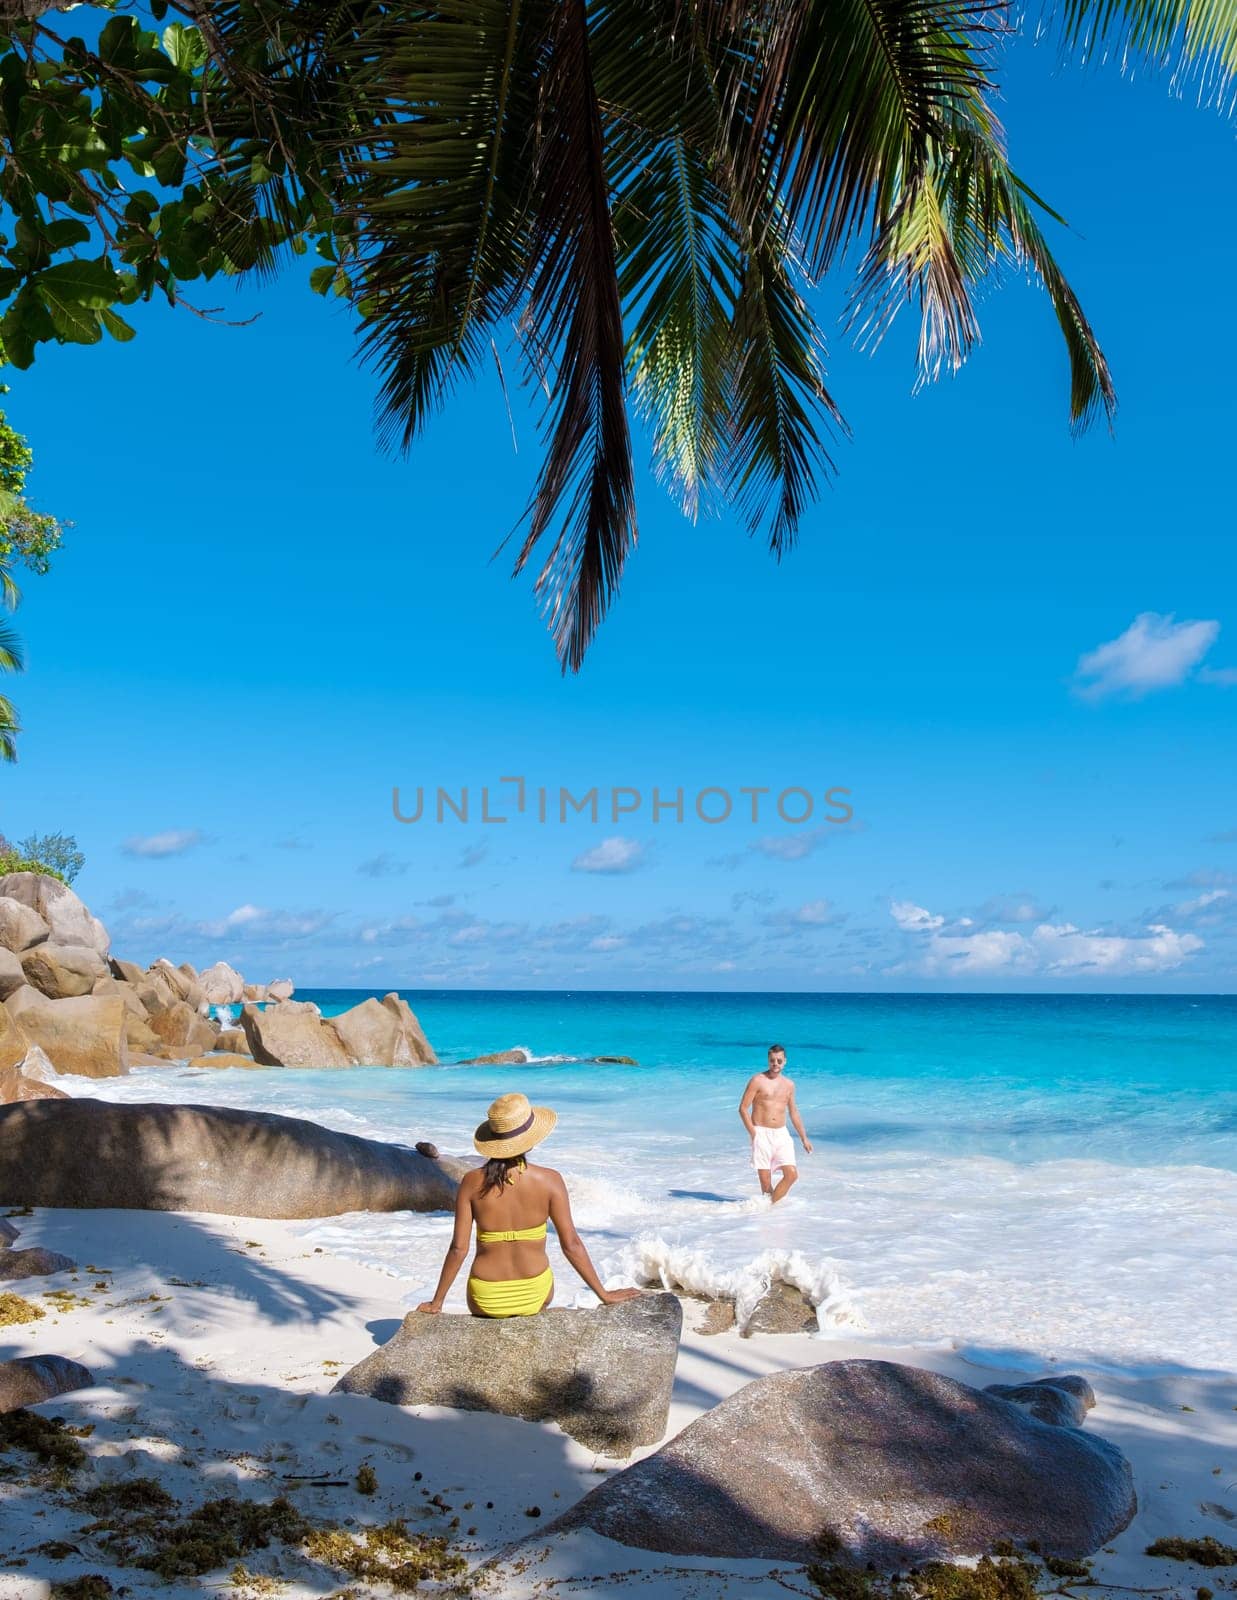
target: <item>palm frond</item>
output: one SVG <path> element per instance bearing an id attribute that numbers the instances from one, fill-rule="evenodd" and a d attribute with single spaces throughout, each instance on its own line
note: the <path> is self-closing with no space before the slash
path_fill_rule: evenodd
<path id="1" fill-rule="evenodd" d="M 547 615 L 562 669 L 576 671 L 619 583 L 625 561 L 636 540 L 634 482 L 624 380 L 624 330 L 606 172 L 604 130 L 593 78 L 587 0 L 561 0 L 544 81 L 527 315 L 542 344 L 556 356 L 557 382 L 548 425 L 548 449 L 529 513 L 529 530 L 514 569 L 519 573 L 557 516 L 562 525 L 534 586 Z"/>
<path id="2" fill-rule="evenodd" d="M 1175 88 L 1193 84 L 1202 100 L 1231 106 L 1237 81 L 1237 3 L 1233 0 L 1064 0 L 1060 7 L 1053 7 L 1052 20 L 1058 22 L 1066 48 L 1088 58 L 1101 54 L 1113 56 L 1126 66 L 1134 56 L 1171 73 Z"/>
<path id="3" fill-rule="evenodd" d="M 25 668 L 24 651 L 19 637 L 14 629 L 7 625 L 0 624 L 0 671 L 16 673 L 23 672 Z"/>
<path id="4" fill-rule="evenodd" d="M 16 709 L 6 697 L 0 696 L 0 761 L 15 763 L 18 757 L 16 737 L 21 731 Z"/>
<path id="5" fill-rule="evenodd" d="M 648 148 L 642 148 L 614 213 L 621 266 L 619 281 L 630 329 L 627 345 L 628 372 L 639 411 L 652 428 L 654 457 L 659 477 L 670 477 L 685 513 L 697 516 L 702 495 L 711 503 L 724 481 L 727 412 L 727 354 L 740 262 L 726 196 L 711 178 L 707 154 L 678 132 Z"/>
<path id="6" fill-rule="evenodd" d="M 841 431 L 846 431 L 842 417 L 824 386 L 819 335 L 805 303 L 788 276 L 786 254 L 765 240 L 747 260 L 733 326 L 731 347 L 733 414 L 728 452 L 730 468 L 728 488 L 754 533 L 767 525 L 770 549 L 779 557 L 794 541 L 804 509 L 814 496 L 817 474 L 833 472 L 833 464 L 822 442 L 816 420 L 823 413 Z"/>
<path id="7" fill-rule="evenodd" d="M 989 55 L 1002 9 L 995 0 L 774 0 L 759 9 L 758 41 L 748 50 L 731 50 L 725 58 L 737 76 L 728 96 L 736 109 L 740 182 L 758 197 L 770 181 L 784 198 L 786 223 L 803 244 L 810 272 L 823 273 L 862 233 L 878 233 L 923 181 L 932 148 L 956 102 L 983 103 L 990 92 Z"/>
<path id="8" fill-rule="evenodd" d="M 509 305 L 524 266 L 534 145 L 536 87 L 554 10 L 548 0 L 448 0 L 401 20 L 378 52 L 367 39 L 362 50 L 370 58 L 353 78 L 353 92 L 370 111 L 357 128 L 355 152 L 345 152 L 358 174 L 357 214 L 359 255 L 355 292 L 362 310 L 361 349 L 381 374 L 380 419 L 385 436 L 406 448 L 459 372 L 473 372 L 489 352 L 489 325 Z M 374 123 L 393 105 L 399 112 L 374 131 Z"/>

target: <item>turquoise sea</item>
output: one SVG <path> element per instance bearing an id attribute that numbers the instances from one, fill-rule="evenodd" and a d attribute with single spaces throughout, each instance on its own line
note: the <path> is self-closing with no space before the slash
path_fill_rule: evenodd
<path id="1" fill-rule="evenodd" d="M 442 1062 L 438 1068 L 333 1072 L 143 1072 L 106 1090 L 123 1099 L 166 1098 L 263 1107 L 402 1142 L 430 1137 L 447 1151 L 464 1151 L 491 1098 L 513 1088 L 557 1109 L 561 1120 L 543 1155 L 566 1173 L 591 1250 L 610 1277 L 734 1295 L 742 1312 L 773 1276 L 797 1282 L 820 1303 L 824 1336 L 957 1344 L 983 1360 L 986 1352 L 1025 1354 L 1028 1364 L 1071 1355 L 1127 1368 L 1172 1364 L 1202 1370 L 1237 1370 L 1237 997 L 450 992 L 407 994 Z M 773 1212 L 758 1198 L 736 1105 L 771 1041 L 782 1043 L 814 1150 L 791 1197 Z M 431 1285 L 448 1230 L 446 1217 L 327 1220 L 306 1229 L 316 1240 L 390 1271 L 401 1302 L 416 1301 Z M 464 1057 L 520 1046 L 532 1058 L 522 1066 L 458 1066 Z M 305 990 L 330 1016 L 369 991 Z M 633 1056 L 637 1065 L 597 1064 L 597 1055 Z"/>

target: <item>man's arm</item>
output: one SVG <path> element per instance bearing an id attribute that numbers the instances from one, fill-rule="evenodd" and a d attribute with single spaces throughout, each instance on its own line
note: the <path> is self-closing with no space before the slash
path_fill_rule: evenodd
<path id="1" fill-rule="evenodd" d="M 744 1092 L 739 1108 L 739 1115 L 749 1136 L 754 1139 L 756 1132 L 755 1126 L 750 1114 L 757 1090 L 757 1078 L 755 1074 L 750 1080 Z"/>
<path id="2" fill-rule="evenodd" d="M 790 1118 L 806 1153 L 812 1153 L 813 1147 L 806 1134 L 797 1106 L 794 1090 L 792 1085 L 788 1107 Z"/>

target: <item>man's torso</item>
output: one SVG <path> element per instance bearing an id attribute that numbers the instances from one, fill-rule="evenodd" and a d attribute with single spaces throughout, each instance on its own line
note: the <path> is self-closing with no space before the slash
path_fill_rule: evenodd
<path id="1" fill-rule="evenodd" d="M 773 1080 L 763 1073 L 758 1075 L 756 1089 L 751 1110 L 752 1121 L 757 1127 L 782 1128 L 786 1126 L 787 1113 L 794 1086 L 791 1080 L 783 1074 Z"/>

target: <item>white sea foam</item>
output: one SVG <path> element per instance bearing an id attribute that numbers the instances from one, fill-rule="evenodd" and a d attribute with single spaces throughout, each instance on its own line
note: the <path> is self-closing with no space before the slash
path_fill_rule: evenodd
<path id="1" fill-rule="evenodd" d="M 630 1096 L 618 1102 L 581 1069 L 585 1088 L 545 1151 L 568 1179 L 576 1221 L 606 1282 L 662 1282 L 695 1294 L 732 1296 L 742 1322 L 767 1284 L 779 1278 L 797 1285 L 818 1307 L 822 1339 L 859 1336 L 901 1344 L 946 1344 L 976 1363 L 1041 1366 L 1046 1359 L 1083 1360 L 1132 1371 L 1167 1363 L 1208 1371 L 1237 1369 L 1237 1327 L 1222 1313 L 1236 1280 L 1237 1173 L 1198 1165 L 1128 1165 L 1089 1159 L 1012 1161 L 939 1149 L 822 1150 L 802 1163 L 800 1184 L 775 1208 L 757 1195 L 737 1122 L 712 1129 L 698 1107 Z M 282 1071 L 188 1073 L 175 1069 L 145 1069 L 120 1080 L 60 1080 L 72 1092 L 130 1101 L 153 1099 L 244 1106 L 303 1116 L 343 1131 L 410 1144 L 429 1133 L 444 1150 L 467 1150 L 477 1111 L 453 1073 L 387 1071 L 335 1074 Z M 336 1217 L 303 1225 L 305 1239 L 390 1274 L 395 1304 L 412 1305 L 432 1291 L 452 1227 L 448 1215 L 396 1214 Z M 553 1249 L 559 1304 L 590 1298 Z"/>

